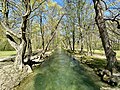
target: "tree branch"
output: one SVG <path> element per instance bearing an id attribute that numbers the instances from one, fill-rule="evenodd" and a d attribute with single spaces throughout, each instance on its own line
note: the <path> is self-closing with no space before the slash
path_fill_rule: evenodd
<path id="1" fill-rule="evenodd" d="M 62 19 L 65 14 L 63 14 L 59 20 L 56 26 L 55 25 L 55 29 L 57 29 L 59 24 L 60 23 Z"/>
<path id="2" fill-rule="evenodd" d="M 106 11 L 108 8 L 106 2 L 104 0 L 100 0 L 104 3 L 105 7 Z"/>
<path id="3" fill-rule="evenodd" d="M 43 0 L 37 7 L 32 10 L 33 13 L 37 8 L 39 8 L 41 4 L 42 4 L 47 0 Z"/>
<path id="4" fill-rule="evenodd" d="M 109 20 L 113 22 L 116 22 L 117 24 L 117 28 L 120 29 L 120 24 L 118 20 L 115 19 L 120 15 L 120 14 L 117 14 L 116 17 L 115 15 L 113 19 L 104 19 L 105 21 Z"/>
<path id="5" fill-rule="evenodd" d="M 6 27 L 4 23 L 2 21 L 1 23 L 2 27 L 6 30 L 6 32 L 10 34 L 18 39 L 21 39 L 21 36 L 13 32 L 10 28 Z"/>
<path id="6" fill-rule="evenodd" d="M 13 38 L 10 33 L 6 32 L 6 36 L 8 40 L 8 41 L 11 45 L 13 47 L 17 50 L 18 48 L 18 44 Z"/>

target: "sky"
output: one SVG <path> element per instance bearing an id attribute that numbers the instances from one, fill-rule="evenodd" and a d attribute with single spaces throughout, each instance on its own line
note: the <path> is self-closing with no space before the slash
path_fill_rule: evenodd
<path id="1" fill-rule="evenodd" d="M 56 1 L 59 5 L 63 6 L 63 0 L 54 0 L 52 1 Z"/>
<path id="2" fill-rule="evenodd" d="M 64 2 L 64 0 L 52 0 L 55 1 L 60 5 L 63 6 Z M 88 2 L 92 2 L 92 0 L 85 0 Z"/>
<path id="3" fill-rule="evenodd" d="M 118 1 L 118 4 L 117 4 L 119 8 L 120 2 L 120 0 L 105 0 L 107 4 L 110 4 L 112 2 Z M 52 0 L 58 3 L 59 5 L 63 6 L 64 4 L 64 0 Z M 111 13 L 107 11 L 106 10 L 105 15 L 109 15 Z M 86 0 L 87 2 L 92 3 L 92 0 Z"/>

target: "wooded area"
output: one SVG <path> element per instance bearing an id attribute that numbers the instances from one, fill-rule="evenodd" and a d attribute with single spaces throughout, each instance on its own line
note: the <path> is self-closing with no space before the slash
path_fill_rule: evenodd
<path id="1" fill-rule="evenodd" d="M 72 55 L 83 55 L 78 59 L 85 59 L 90 56 L 94 56 L 98 58 L 104 56 L 105 56 L 104 62 L 107 64 L 101 68 L 97 67 L 92 67 L 100 76 L 103 80 L 109 84 L 115 86 L 119 85 L 118 81 L 116 81 L 116 76 L 114 79 L 113 75 L 117 72 L 117 76 L 120 70 L 120 14 L 120 0 L 62 0 L 58 2 L 60 0 L 0 0 L 0 22 L 1 20 L 0 27 L 0 52 L 7 51 L 15 51 L 15 57 L 5 59 L 1 59 L 0 62 L 8 61 L 10 60 L 14 62 L 13 65 L 14 69 L 20 71 L 24 71 L 24 66 L 25 68 L 27 64 L 28 71 L 32 72 L 34 65 L 43 63 L 46 57 L 50 56 L 45 54 L 56 50 L 56 48 L 60 47 Z M 102 55 L 98 53 L 103 50 Z M 106 80 L 107 74 L 109 79 Z M 103 78 L 106 74 L 105 79 Z"/>

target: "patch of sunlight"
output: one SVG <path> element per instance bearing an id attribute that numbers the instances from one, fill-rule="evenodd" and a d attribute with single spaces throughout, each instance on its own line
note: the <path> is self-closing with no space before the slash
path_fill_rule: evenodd
<path id="1" fill-rule="evenodd" d="M 115 51 L 116 53 L 116 55 L 119 59 L 120 57 L 120 50 L 119 51 Z"/>
<path id="2" fill-rule="evenodd" d="M 6 57 L 7 56 L 11 56 L 16 54 L 16 51 L 0 51 L 0 58 Z"/>

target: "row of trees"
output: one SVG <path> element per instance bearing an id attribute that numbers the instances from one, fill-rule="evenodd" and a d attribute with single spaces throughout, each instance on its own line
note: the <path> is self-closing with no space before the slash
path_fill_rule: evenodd
<path id="1" fill-rule="evenodd" d="M 114 48 L 118 50 L 119 50 L 120 33 L 119 30 L 120 29 L 119 18 L 120 14 L 119 13 L 119 7 L 118 9 L 119 2 L 117 1 L 112 1 L 114 2 L 107 0 L 109 1 L 101 0 L 94 0 L 91 2 L 92 1 L 80 0 L 65 0 L 66 6 L 64 10 L 68 15 L 64 18 L 62 30 L 63 30 L 62 37 L 63 35 L 63 43 L 64 47 L 71 49 L 73 52 L 75 49 L 79 49 L 81 54 L 83 52 L 83 48 L 88 50 L 86 51 L 92 55 L 93 50 L 97 48 L 95 47 L 99 47 L 99 49 L 103 49 L 105 52 L 106 57 L 108 62 L 106 68 L 107 69 L 109 69 L 112 73 L 112 70 L 115 66 L 117 61 L 116 58 L 116 54 L 113 50 Z M 96 11 L 95 12 L 95 13 L 92 12 Z M 113 46 L 115 47 L 112 47 Z"/>
<path id="2" fill-rule="evenodd" d="M 63 21 L 64 27 L 62 28 L 66 28 L 64 30 L 66 29 L 67 30 L 62 32 L 65 32 L 64 35 L 66 34 L 67 38 L 65 39 L 66 38 L 62 37 L 69 43 L 64 44 L 66 45 L 68 44 L 70 49 L 72 50 L 72 49 L 74 45 L 70 44 L 68 41 L 70 41 L 71 41 L 71 43 L 74 41 L 75 41 L 76 46 L 75 44 L 76 49 L 81 49 L 82 52 L 83 45 L 84 43 L 84 48 L 89 49 L 91 49 L 86 51 L 91 51 L 92 48 L 92 50 L 97 49 L 101 49 L 102 47 L 101 42 L 99 38 L 100 38 L 99 33 L 95 24 L 96 24 L 95 20 L 94 19 L 95 15 L 94 10 L 93 3 L 85 1 L 86 0 L 77 0 L 73 1 L 71 0 L 71 2 L 69 2 L 69 5 L 67 0 L 66 2 L 68 5 L 67 4 L 65 11 L 67 13 L 69 13 L 69 15 L 65 16 L 68 18 L 64 18 L 67 20 L 65 22 L 65 20 Z M 116 27 L 116 23 L 113 23 L 109 21 L 106 21 L 106 24 L 108 31 L 110 39 L 110 43 L 111 42 L 113 46 L 112 48 L 118 50 L 119 50 L 120 46 L 119 48 L 119 31 Z M 70 25 L 67 25 L 68 23 L 65 23 L 69 21 L 70 22 L 70 20 L 72 20 L 75 27 L 74 30 L 75 28 L 75 37 L 74 36 L 74 35 L 72 36 L 72 30 L 74 31 L 71 27 L 68 27 L 73 25 L 68 24 Z M 70 38 L 74 37 L 75 39 L 76 40 L 73 40 Z M 104 17 L 107 17 L 107 15 L 106 13 Z M 109 11 L 104 11 L 104 13 L 108 12 Z M 66 39 L 68 38 L 69 38 L 69 40 Z M 113 26 L 114 24 L 114 28 Z M 69 34 L 70 32 L 71 34 Z"/>
<path id="3" fill-rule="evenodd" d="M 51 0 L 13 0 L 1 0 L 1 11 L 0 15 L 1 19 L 1 25 L 6 30 L 3 30 L 6 35 L 7 39 L 12 47 L 16 50 L 17 54 L 16 61 L 15 59 L 15 64 L 16 68 L 22 69 L 23 65 L 26 64 L 32 66 L 32 63 L 30 59 L 33 50 L 35 51 L 42 48 L 42 53 L 41 51 L 40 57 L 42 57 L 45 53 L 47 49 L 52 49 L 61 43 L 63 47 L 71 50 L 74 51 L 79 48 L 80 53 L 83 53 L 86 48 L 89 55 L 90 52 L 91 56 L 94 49 L 104 49 L 106 57 L 108 62 L 107 69 L 112 70 L 116 62 L 116 54 L 113 50 L 113 48 L 118 49 L 120 49 L 120 41 L 119 37 L 120 35 L 119 28 L 120 30 L 119 20 L 119 16 L 120 16 L 118 7 L 119 3 L 118 1 L 112 1 L 96 0 L 91 1 L 83 0 L 64 0 L 64 2 L 63 6 L 58 5 L 57 3 Z M 23 62 L 27 55 L 28 62 Z M 113 45 L 114 47 L 111 46 Z"/>
<path id="4" fill-rule="evenodd" d="M 15 49 L 17 53 L 15 61 L 15 68 L 22 70 L 22 67 L 26 64 L 27 64 L 31 67 L 33 63 L 31 60 L 32 51 L 35 51 L 42 48 L 42 52 L 41 50 L 37 52 L 41 52 L 40 57 L 41 58 L 45 53 L 48 49 L 56 48 L 55 47 L 58 39 L 54 39 L 57 35 L 56 33 L 59 24 L 62 19 L 63 15 L 64 16 L 60 10 L 61 10 L 61 6 L 60 6 L 56 3 L 52 1 L 40 0 L 13 0 L 15 1 L 9 0 L 1 0 L 1 14 L 0 12 L 1 20 L 1 27 L 4 32 L 2 33 L 6 34 L 6 37 L 11 46 Z M 27 58 L 27 62 L 24 61 L 25 58 Z M 54 40 L 54 42 L 52 41 Z M 52 42 L 52 46 L 51 44 Z"/>

